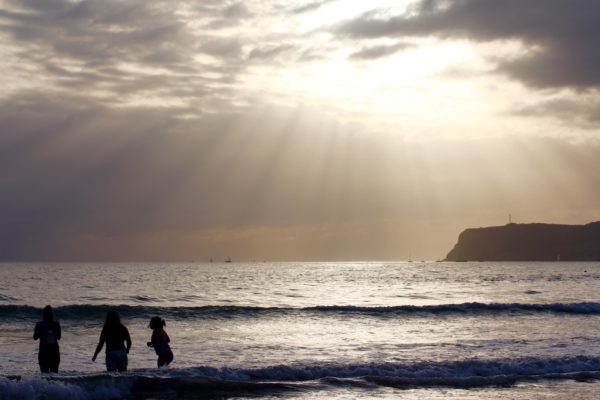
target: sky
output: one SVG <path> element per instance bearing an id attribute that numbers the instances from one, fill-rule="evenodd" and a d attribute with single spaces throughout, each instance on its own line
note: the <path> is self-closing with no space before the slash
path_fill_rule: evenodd
<path id="1" fill-rule="evenodd" d="M 443 259 L 465 228 L 507 224 L 510 213 L 513 222 L 583 224 L 600 219 L 600 1 L 592 0 L 244 0 L 163 1 L 129 0 L 0 0 L 0 259 L 8 261 L 144 261 L 269 260 L 370 260 Z"/>

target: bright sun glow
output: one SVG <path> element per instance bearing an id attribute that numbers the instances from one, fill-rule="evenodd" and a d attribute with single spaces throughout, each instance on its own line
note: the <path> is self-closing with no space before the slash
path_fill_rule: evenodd
<path id="1" fill-rule="evenodd" d="M 289 105 L 310 104 L 333 113 L 346 120 L 369 120 L 374 129 L 389 132 L 397 132 L 409 123 L 414 126 L 421 123 L 421 128 L 431 133 L 442 134 L 438 124 L 447 121 L 447 126 L 443 133 L 452 135 L 453 130 L 464 132 L 464 125 L 459 122 L 464 115 L 470 115 L 471 123 L 485 119 L 502 106 L 502 98 L 489 96 L 486 88 L 476 81 L 449 80 L 445 77 L 467 64 L 474 71 L 484 71 L 489 67 L 472 45 L 466 42 L 444 42 L 430 40 L 412 44 L 388 56 L 372 60 L 349 60 L 352 54 L 359 50 L 348 43 L 348 47 L 337 49 L 328 55 L 326 59 L 308 63 L 299 63 L 291 67 L 276 70 L 264 66 L 253 68 L 245 84 L 275 101 Z M 435 114 L 430 114 L 433 107 Z"/>

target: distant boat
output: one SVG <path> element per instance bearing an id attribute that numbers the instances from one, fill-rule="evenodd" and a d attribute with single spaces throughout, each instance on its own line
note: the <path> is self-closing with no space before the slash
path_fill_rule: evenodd
<path id="1" fill-rule="evenodd" d="M 230 257 L 228 257 L 225 261 L 225 263 L 232 263 L 232 261 Z"/>

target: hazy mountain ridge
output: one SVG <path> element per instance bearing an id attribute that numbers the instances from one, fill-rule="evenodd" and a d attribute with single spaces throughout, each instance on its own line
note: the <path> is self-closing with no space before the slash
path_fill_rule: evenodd
<path id="1" fill-rule="evenodd" d="M 600 222 L 594 222 L 584 225 L 568 225 L 535 223 L 527 224 L 517 224 L 513 223 L 502 226 L 466 229 L 459 236 L 458 242 L 446 257 L 446 261 L 552 261 L 556 260 L 567 261 L 600 261 Z"/>

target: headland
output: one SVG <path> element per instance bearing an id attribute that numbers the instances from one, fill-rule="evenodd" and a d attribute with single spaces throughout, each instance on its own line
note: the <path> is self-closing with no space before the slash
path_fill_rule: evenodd
<path id="1" fill-rule="evenodd" d="M 595 222 L 584 225 L 569 225 L 534 223 L 526 224 L 511 223 L 501 226 L 465 229 L 459 236 L 458 242 L 446 257 L 445 261 L 600 261 L 600 222 Z"/>

